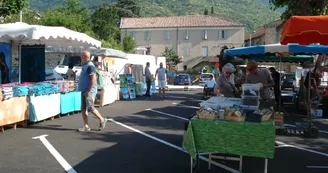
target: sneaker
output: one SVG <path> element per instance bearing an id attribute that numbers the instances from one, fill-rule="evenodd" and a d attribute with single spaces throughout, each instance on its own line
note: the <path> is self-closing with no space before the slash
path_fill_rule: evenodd
<path id="1" fill-rule="evenodd" d="M 84 126 L 80 128 L 77 130 L 80 132 L 90 131 L 91 129 L 88 127 Z"/>
<path id="2" fill-rule="evenodd" d="M 98 131 L 99 130 L 100 131 L 104 129 L 106 126 L 106 124 L 108 120 L 105 118 L 104 117 L 104 122 L 100 123 Z"/>

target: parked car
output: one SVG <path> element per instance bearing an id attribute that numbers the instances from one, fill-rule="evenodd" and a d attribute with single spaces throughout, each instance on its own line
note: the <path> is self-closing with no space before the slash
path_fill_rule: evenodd
<path id="1" fill-rule="evenodd" d="M 46 81 L 57 80 L 61 80 L 65 79 L 61 75 L 54 71 L 55 70 L 49 67 L 45 67 L 45 71 L 46 75 L 45 79 Z M 11 69 L 12 76 L 12 80 L 10 81 L 15 82 L 19 82 L 19 67 L 17 66 L 12 66 L 12 71 Z"/>
<path id="2" fill-rule="evenodd" d="M 211 73 L 203 73 L 200 75 L 199 82 L 200 87 L 201 86 L 205 86 L 206 82 L 209 81 L 211 76 L 214 78 L 214 75 Z"/>
<path id="3" fill-rule="evenodd" d="M 177 74 L 174 80 L 174 85 L 191 85 L 192 83 L 192 82 L 191 78 L 189 74 L 181 73 L 179 74 Z"/>
<path id="4" fill-rule="evenodd" d="M 285 73 L 283 76 L 281 88 L 283 89 L 288 88 L 290 88 L 294 90 L 294 83 L 295 77 L 295 73 Z"/>

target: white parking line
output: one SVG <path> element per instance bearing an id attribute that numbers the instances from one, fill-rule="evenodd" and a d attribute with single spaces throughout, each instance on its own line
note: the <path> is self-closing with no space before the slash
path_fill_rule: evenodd
<path id="1" fill-rule="evenodd" d="M 55 158 L 65 170 L 68 173 L 77 173 L 72 167 L 60 154 L 50 143 L 45 137 L 49 135 L 44 134 L 46 135 L 36 136 L 38 137 L 34 137 L 31 139 L 40 139 L 40 140 L 45 146 L 48 150 Z"/>
<path id="2" fill-rule="evenodd" d="M 157 113 L 172 117 L 183 120 L 187 120 L 188 122 L 189 119 L 177 116 L 170 114 L 155 110 L 148 108 L 150 109 L 145 109 L 148 111 L 156 112 Z"/>
<path id="3" fill-rule="evenodd" d="M 201 107 L 192 106 L 178 103 L 171 103 L 174 105 L 178 106 L 182 106 L 192 108 L 198 109 Z"/>
<path id="4" fill-rule="evenodd" d="M 282 142 L 278 141 L 275 142 L 280 145 L 284 145 L 284 147 L 290 147 L 305 151 L 306 151 L 317 154 L 321 155 L 326 156 L 328 157 L 328 154 L 326 153 L 321 152 L 317 151 L 304 148 L 292 145 L 286 144 Z M 163 115 L 171 116 L 170 117 L 178 118 L 184 120 L 188 120 L 188 119 L 174 115 L 159 111 L 150 109 L 146 109 Z"/>
<path id="5" fill-rule="evenodd" d="M 130 130 L 140 134 L 156 141 L 171 147 L 176 149 L 185 153 L 188 153 L 180 147 L 168 142 L 153 136 L 143 132 L 139 130 L 124 124 L 114 120 L 115 119 L 106 119 L 116 124 L 126 128 Z M 236 170 L 228 167 L 219 163 L 215 162 L 216 161 L 211 161 L 212 164 L 219 167 L 229 171 L 233 173 L 238 173 L 240 172 Z M 209 162 L 209 159 L 203 156 L 200 156 L 199 158 L 204 161 Z"/>

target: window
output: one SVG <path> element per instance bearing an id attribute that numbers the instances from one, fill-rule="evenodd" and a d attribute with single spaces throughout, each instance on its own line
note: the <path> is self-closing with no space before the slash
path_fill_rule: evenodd
<path id="1" fill-rule="evenodd" d="M 227 39 L 227 31 L 225 30 L 219 30 L 218 35 L 218 39 L 223 40 Z"/>
<path id="2" fill-rule="evenodd" d="M 133 40 L 136 40 L 135 36 L 135 32 L 130 32 L 131 37 L 132 35 Z"/>
<path id="3" fill-rule="evenodd" d="M 145 34 L 145 40 L 151 40 L 151 32 L 150 31 L 146 31 Z"/>
<path id="4" fill-rule="evenodd" d="M 208 39 L 208 34 L 207 30 L 204 30 L 203 33 L 203 39 L 206 40 Z"/>
<path id="5" fill-rule="evenodd" d="M 184 32 L 184 39 L 187 40 L 189 39 L 189 32 L 190 31 L 186 30 Z"/>
<path id="6" fill-rule="evenodd" d="M 189 47 L 184 47 L 184 49 L 183 56 L 188 57 L 190 56 L 190 51 Z"/>
<path id="7" fill-rule="evenodd" d="M 169 40 L 170 38 L 170 32 L 169 31 L 165 31 L 164 35 L 165 34 L 164 36 L 165 40 Z"/>
<path id="8" fill-rule="evenodd" d="M 208 55 L 208 47 L 207 46 L 203 46 L 202 49 L 202 55 L 203 57 L 207 57 Z"/>

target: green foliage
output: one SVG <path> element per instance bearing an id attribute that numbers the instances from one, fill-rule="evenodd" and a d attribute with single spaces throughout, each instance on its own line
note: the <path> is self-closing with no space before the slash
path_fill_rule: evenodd
<path id="1" fill-rule="evenodd" d="M 116 26 L 119 21 L 118 11 L 116 7 L 112 5 L 103 4 L 98 8 L 96 10 L 92 15 L 91 17 L 92 23 L 92 29 L 99 39 L 103 39 L 106 40 L 110 38 L 114 38 L 118 40 L 119 40 L 119 28 Z"/>
<path id="2" fill-rule="evenodd" d="M 280 18 L 281 12 L 279 11 L 274 11 L 269 8 L 270 7 L 269 0 L 158 0 L 154 1 L 146 0 L 117 0 L 116 3 L 123 2 L 131 2 L 133 5 L 123 5 L 129 9 L 123 12 L 127 14 L 120 14 L 119 17 L 126 16 L 165 16 L 182 15 L 203 14 L 205 8 L 211 8 L 213 5 L 213 10 L 215 11 L 215 15 L 228 19 L 234 20 L 246 25 L 246 31 L 254 30 L 255 28 L 271 22 Z M 62 0 L 29 0 L 32 8 L 37 8 L 41 11 L 49 7 L 60 4 L 63 4 Z M 114 0 L 84 0 L 82 1 L 92 9 L 94 9 L 104 3 L 113 3 Z M 132 3 L 141 4 L 138 8 Z M 117 5 L 119 7 L 123 6 Z"/>
<path id="3" fill-rule="evenodd" d="M 140 3 L 142 3 L 137 0 L 117 0 L 116 5 L 118 9 L 118 13 L 120 17 L 120 18 L 125 17 L 139 17 L 140 15 L 140 11 L 141 9 L 139 5 Z"/>
<path id="4" fill-rule="evenodd" d="M 214 13 L 214 7 L 212 5 L 211 10 L 211 15 L 215 14 Z"/>
<path id="5" fill-rule="evenodd" d="M 112 48 L 114 49 L 123 51 L 123 47 L 122 44 L 113 38 L 112 37 L 106 40 L 101 40 L 102 42 L 102 47 L 107 48 Z"/>
<path id="6" fill-rule="evenodd" d="M 166 57 L 166 61 L 170 64 L 176 65 L 182 62 L 181 59 L 173 49 L 174 48 L 165 47 L 165 49 L 163 53 L 162 52 L 162 56 Z"/>
<path id="7" fill-rule="evenodd" d="M 131 35 L 126 35 L 123 40 L 123 51 L 127 53 L 133 53 L 136 46 L 136 42 L 135 41 Z"/>
<path id="8" fill-rule="evenodd" d="M 0 10 L 0 16 L 5 17 L 9 16 L 10 15 L 18 14 L 20 11 L 29 6 L 29 4 L 27 0 L 0 0 L 1 9 Z"/>
<path id="9" fill-rule="evenodd" d="M 34 11 L 26 9 L 25 8 L 22 12 L 22 21 L 25 23 L 33 25 L 39 25 L 41 21 L 40 20 L 40 16 L 38 11 L 36 8 Z M 8 16 L 4 18 L 4 23 L 12 23 L 19 22 L 20 20 L 20 15 L 19 13 L 17 14 L 13 14 Z"/>
<path id="10" fill-rule="evenodd" d="M 65 0 L 65 4 L 63 5 L 55 6 L 51 8 L 46 10 L 44 14 L 42 15 L 41 22 L 42 25 L 51 26 L 63 26 L 70 29 L 81 32 L 86 32 L 91 30 L 90 14 L 90 10 L 85 6 L 78 0 Z"/>
<path id="11" fill-rule="evenodd" d="M 287 19 L 294 15 L 308 16 L 315 15 L 325 15 L 328 13 L 327 9 L 328 5 L 328 0 L 270 0 L 270 4 L 272 5 L 274 9 L 283 7 L 287 7 L 287 9 L 283 14 L 282 12 L 281 18 L 286 19 Z"/>
<path id="12" fill-rule="evenodd" d="M 209 13 L 207 8 L 205 8 L 204 13 L 204 15 L 208 15 Z"/>

